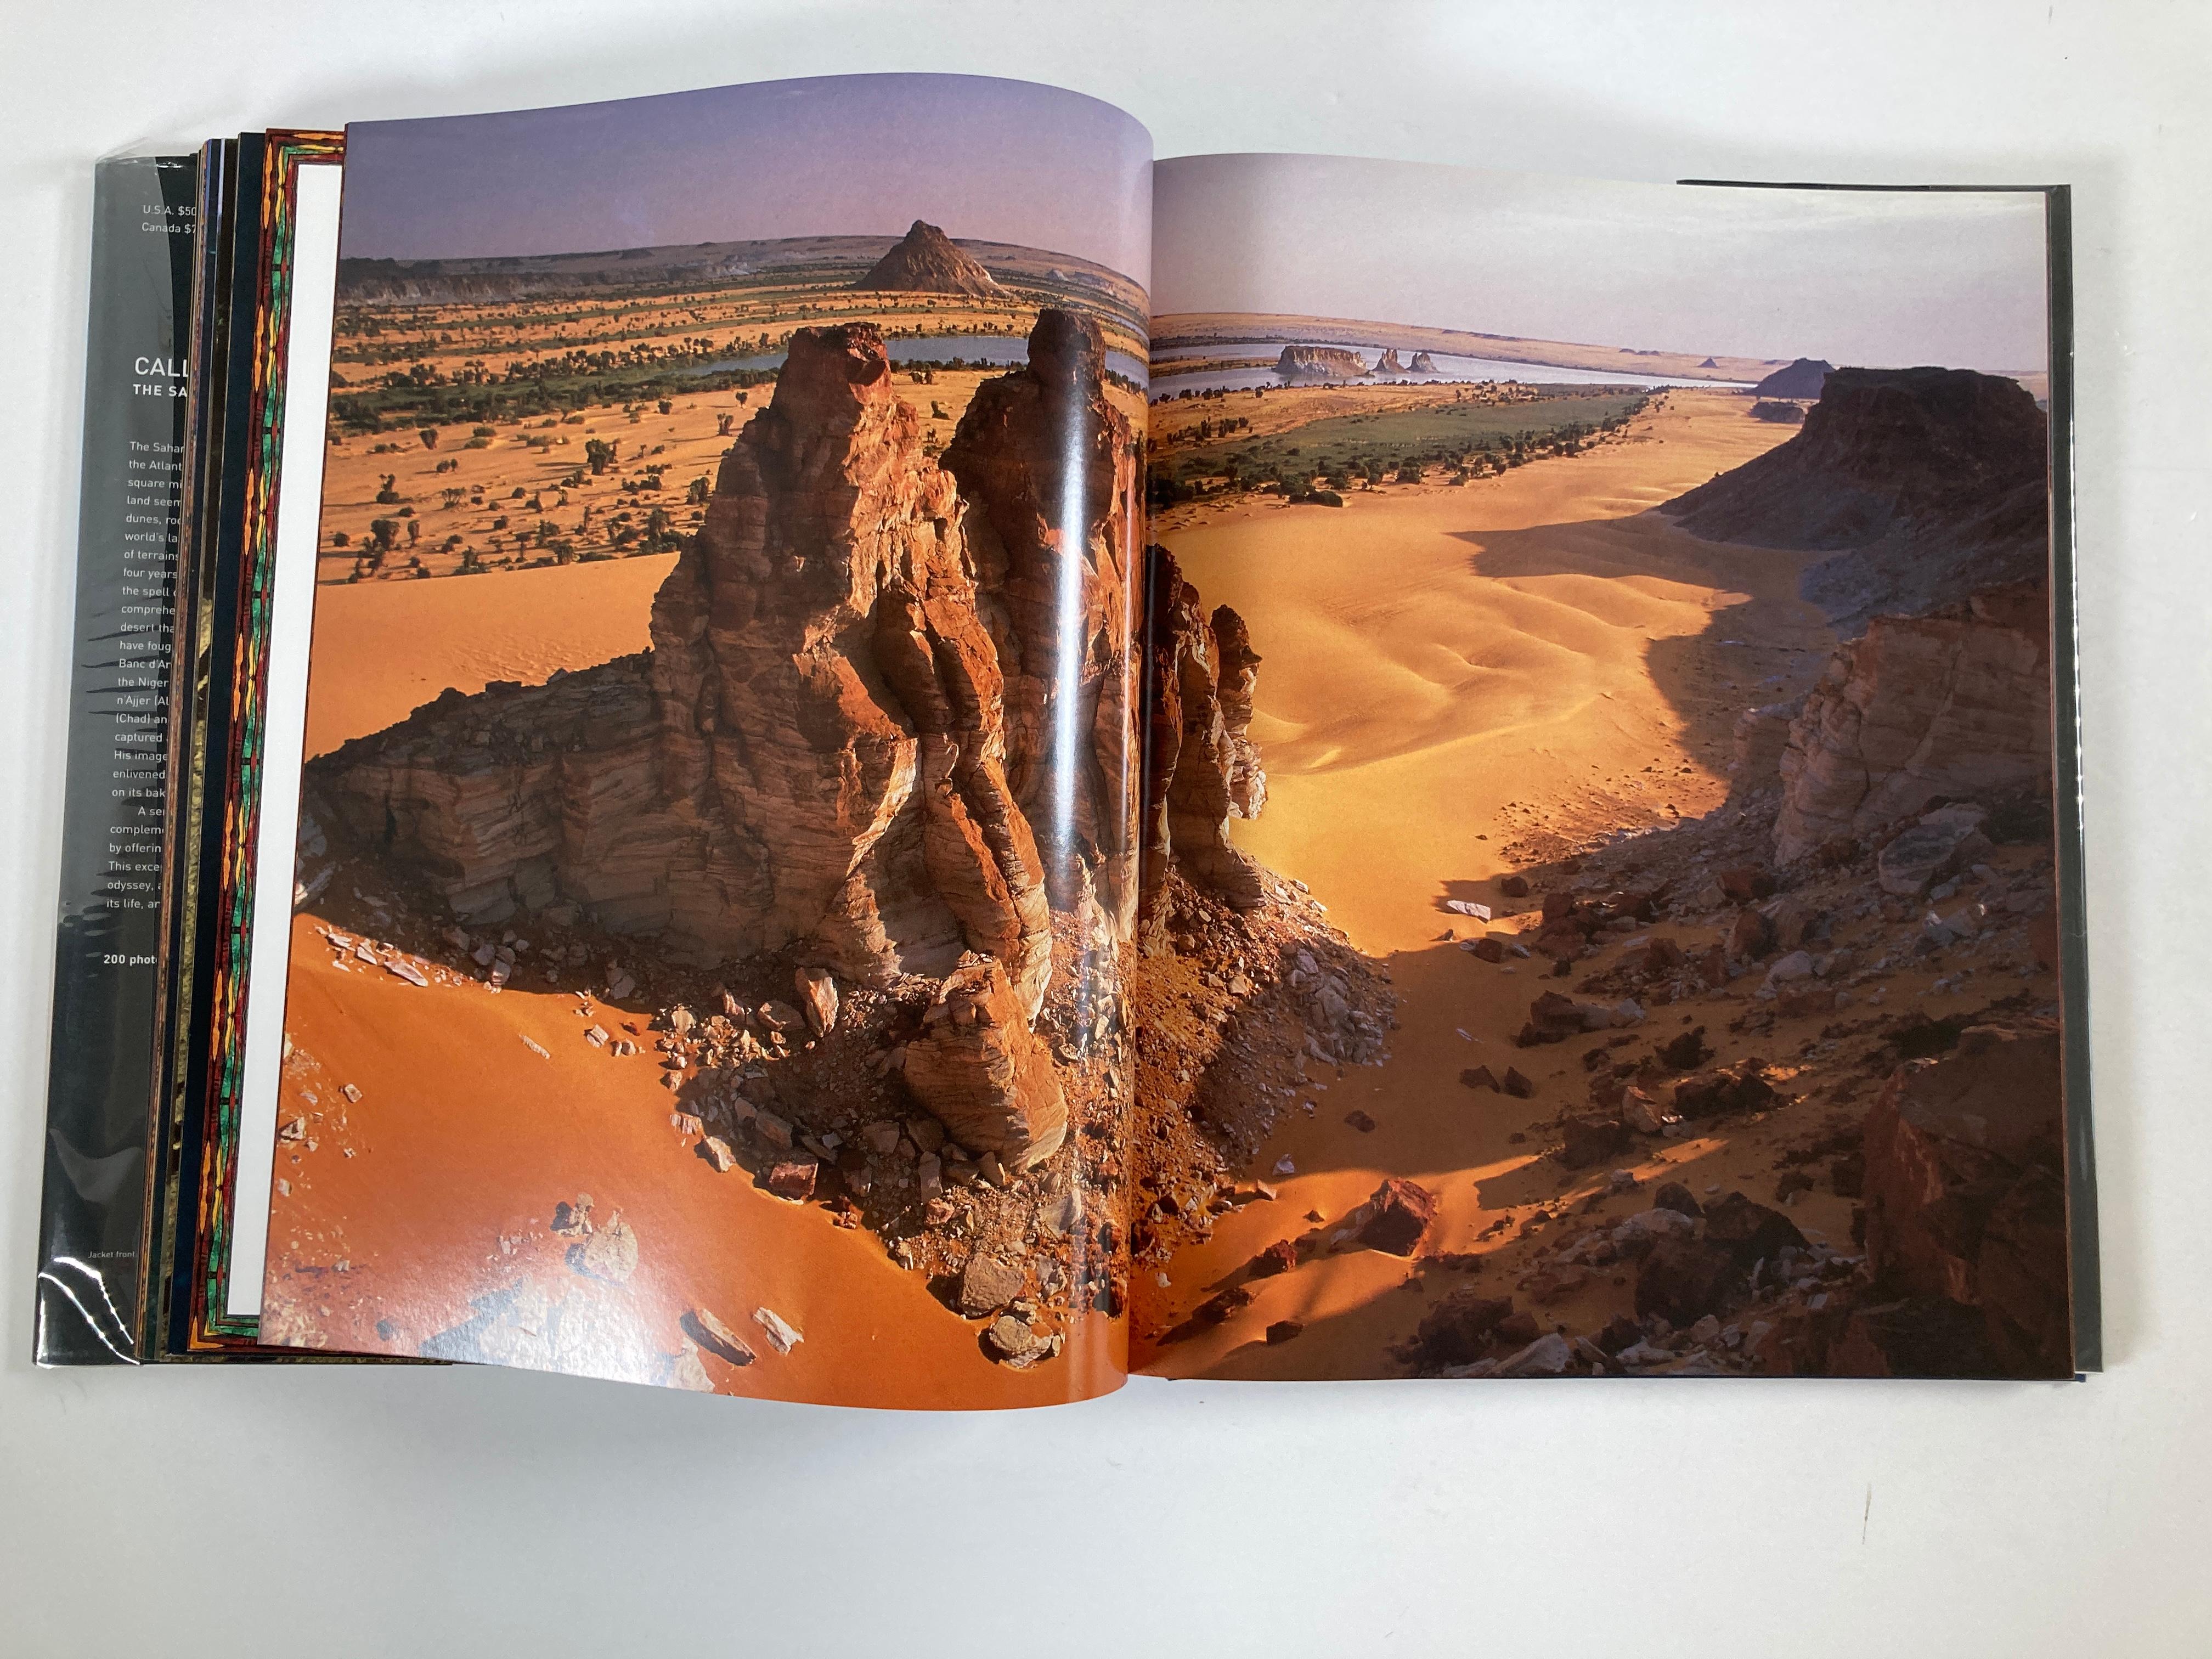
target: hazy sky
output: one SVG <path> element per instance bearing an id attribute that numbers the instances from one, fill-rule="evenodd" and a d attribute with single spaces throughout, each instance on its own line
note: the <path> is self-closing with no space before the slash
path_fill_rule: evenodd
<path id="1" fill-rule="evenodd" d="M 1146 283 L 1151 229 L 1149 135 L 1130 117 L 1098 100 L 1036 84 L 972 76 L 891 75 L 796 80 L 516 113 L 357 124 L 348 128 L 341 256 L 413 258 L 566 252 L 816 234 L 902 234 L 916 217 L 939 224 L 951 236 L 1003 241 L 1082 257 Z"/>
<path id="2" fill-rule="evenodd" d="M 1155 168 L 1154 313 L 1221 310 L 1319 314 L 1641 349 L 1892 367 L 1923 364 L 2022 372 L 2045 368 L 2047 356 L 2043 200 L 2039 194 L 1795 191 L 1608 183 L 1368 160 L 1258 155 L 1175 158 Z"/>

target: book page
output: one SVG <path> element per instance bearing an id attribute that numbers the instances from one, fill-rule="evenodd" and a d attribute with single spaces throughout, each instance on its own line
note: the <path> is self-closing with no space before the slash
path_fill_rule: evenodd
<path id="1" fill-rule="evenodd" d="M 1073 94 L 981 78 L 890 76 L 787 82 L 563 109 L 348 129 L 283 1038 L 260 1340 L 293 1347 L 495 1364 L 809 1401 L 921 1407 L 1052 1403 L 1110 1389 L 1125 1373 L 1125 1238 L 1116 1164 L 1132 1073 L 1121 965 L 1137 908 L 1133 622 L 1149 299 L 1150 141 L 1127 116 Z"/>
<path id="2" fill-rule="evenodd" d="M 2078 837 L 2053 720 L 2072 738 L 2070 591 L 2052 579 L 2045 194 L 1635 186 L 1319 157 L 1236 155 L 1170 160 L 1158 167 L 1151 437 L 1153 764 L 1148 775 L 1133 1347 L 1139 1368 L 1170 1376 L 1255 1378 L 1791 1374 L 2067 1376 L 2074 1359 L 2065 1135 L 2079 983 L 2061 987 L 2058 863 Z"/>

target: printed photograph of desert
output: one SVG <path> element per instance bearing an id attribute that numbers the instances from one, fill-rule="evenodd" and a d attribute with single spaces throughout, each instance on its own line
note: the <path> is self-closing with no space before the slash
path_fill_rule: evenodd
<path id="1" fill-rule="evenodd" d="M 1086 99 L 1015 83 L 926 76 L 803 82 L 517 116 L 354 127 L 349 138 L 283 1077 L 261 1339 L 289 1346 L 510 1365 L 824 1403 L 959 1407 L 1054 1403 L 1112 1388 L 1126 1371 L 1127 1266 L 1122 1158 L 1134 1071 L 1122 984 L 1137 904 L 1134 604 L 1141 511 L 1150 149 L 1133 122 Z"/>
<path id="2" fill-rule="evenodd" d="M 1850 1375 L 2050 1377 L 2073 1372 L 2054 848 L 2042 199 L 1616 186 L 1304 156 L 1170 161 L 1158 168 L 1150 428 L 1146 858 L 1138 943 L 1132 1362 L 1167 1376 L 1276 1378 Z"/>

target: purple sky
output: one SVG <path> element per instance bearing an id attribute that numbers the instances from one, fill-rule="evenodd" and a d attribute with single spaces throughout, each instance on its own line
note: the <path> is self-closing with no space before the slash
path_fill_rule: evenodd
<path id="1" fill-rule="evenodd" d="M 514 113 L 356 124 L 348 128 L 341 256 L 410 258 L 550 253 L 818 234 L 901 234 L 919 216 L 954 236 L 1008 242 L 1087 258 L 1149 284 L 1151 229 L 1151 139 L 1131 117 L 1090 97 L 1030 83 L 969 76 L 878 75 L 794 80 Z"/>
<path id="2" fill-rule="evenodd" d="M 1650 349 L 1780 358 L 1806 356 L 1856 366 L 1937 364 L 1997 372 L 2039 371 L 2046 363 L 2044 200 L 2039 195 L 1756 190 L 1613 182 L 1351 158 L 1235 154 L 1169 159 L 1156 170 L 1155 315 L 1212 310 L 1323 315 Z"/>

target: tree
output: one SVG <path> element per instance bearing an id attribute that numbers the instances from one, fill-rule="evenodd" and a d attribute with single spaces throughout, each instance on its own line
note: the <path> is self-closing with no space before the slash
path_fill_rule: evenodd
<path id="1" fill-rule="evenodd" d="M 586 450 L 587 465 L 592 475 L 600 477 L 617 459 L 617 447 L 613 443 L 594 438 L 586 441 Z"/>
<path id="2" fill-rule="evenodd" d="M 399 521 L 392 519 L 380 518 L 372 521 L 369 527 L 374 548 L 380 555 L 392 550 L 395 544 Z"/>
<path id="3" fill-rule="evenodd" d="M 434 426 L 423 426 L 418 429 L 417 435 L 426 449 L 435 449 L 439 435 L 438 429 Z"/>

